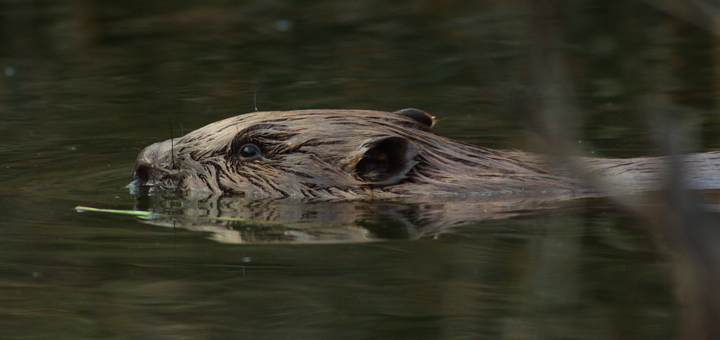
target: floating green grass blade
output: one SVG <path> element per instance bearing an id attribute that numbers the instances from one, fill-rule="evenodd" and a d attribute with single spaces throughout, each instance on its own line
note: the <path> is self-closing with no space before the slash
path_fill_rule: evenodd
<path id="1" fill-rule="evenodd" d="M 143 216 L 148 217 L 146 216 L 154 215 L 154 213 L 149 211 L 125 210 L 107 209 L 94 208 L 90 207 L 78 206 L 74 208 L 78 212 L 101 212 L 108 213 L 121 214 L 137 216 Z"/>

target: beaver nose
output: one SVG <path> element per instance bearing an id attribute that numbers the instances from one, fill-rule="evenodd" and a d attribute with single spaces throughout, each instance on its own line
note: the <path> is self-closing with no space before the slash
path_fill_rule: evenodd
<path id="1" fill-rule="evenodd" d="M 171 153 L 172 151 L 171 139 L 163 142 L 155 143 L 145 148 L 139 155 L 134 166 L 133 177 L 133 181 L 130 185 L 139 186 L 152 186 L 159 176 L 160 170 L 158 169 L 166 166 L 168 157 L 172 157 Z"/>
<path id="2" fill-rule="evenodd" d="M 146 164 L 136 164 L 133 173 L 133 182 L 130 184 L 137 186 L 142 186 L 148 183 L 150 179 L 150 167 Z"/>

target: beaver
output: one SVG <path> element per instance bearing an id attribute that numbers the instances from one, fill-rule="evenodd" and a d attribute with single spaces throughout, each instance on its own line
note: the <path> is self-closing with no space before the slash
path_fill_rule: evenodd
<path id="1" fill-rule="evenodd" d="M 256 198 L 381 199 L 422 195 L 437 196 L 520 194 L 559 194 L 586 195 L 596 192 L 560 166 L 550 164 L 540 155 L 526 152 L 498 150 L 468 144 L 444 137 L 433 130 L 436 119 L 424 111 L 411 108 L 393 112 L 362 110 L 305 110 L 249 113 L 215 122 L 181 137 L 150 145 L 140 153 L 134 166 L 132 188 L 148 188 L 148 192 L 188 196 L 217 195 Z M 645 157 L 625 159 L 582 159 L 597 175 L 619 178 L 628 190 L 652 189 L 664 158 Z M 719 188 L 717 171 L 720 167 L 720 152 L 686 155 L 687 168 L 691 169 L 690 186 L 698 189 Z"/>

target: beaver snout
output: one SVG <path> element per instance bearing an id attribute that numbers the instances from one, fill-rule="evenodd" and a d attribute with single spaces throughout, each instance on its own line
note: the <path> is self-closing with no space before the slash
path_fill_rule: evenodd
<path id="1" fill-rule="evenodd" d="M 166 168 L 172 168 L 172 148 L 172 140 L 168 140 L 153 144 L 145 148 L 139 155 L 135 163 L 132 176 L 134 181 L 129 185 L 138 187 L 141 186 L 156 186 L 163 178 L 167 176 L 167 172 Z"/>

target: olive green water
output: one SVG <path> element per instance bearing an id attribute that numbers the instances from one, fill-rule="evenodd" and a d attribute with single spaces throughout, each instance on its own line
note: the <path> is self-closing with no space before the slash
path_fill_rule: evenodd
<path id="1" fill-rule="evenodd" d="M 57 3 L 2 1 L 0 5 L 0 206 L 0 339 L 377 339 L 668 339 L 677 333 L 678 311 L 668 256 L 655 235 L 636 220 L 619 212 L 607 200 L 466 202 L 429 201 L 320 203 L 223 201 L 193 203 L 147 198 L 137 200 L 126 190 L 135 157 L 143 147 L 229 116 L 259 110 L 326 108 L 394 110 L 416 106 L 439 117 L 439 132 L 470 143 L 500 148 L 535 149 L 516 113 L 526 68 L 527 9 L 521 4 L 492 2 L 252 1 L 237 5 L 222 1 L 193 3 L 81 1 Z M 708 150 L 719 144 L 712 109 L 711 39 L 697 29 L 638 3 L 580 1 L 566 8 L 568 25 L 564 44 L 576 70 L 578 98 L 587 115 L 583 142 L 600 155 L 623 156 L 647 154 L 650 143 L 642 116 L 635 112 L 637 66 L 646 60 L 654 28 L 668 26 L 676 38 L 670 46 L 682 77 L 674 90 L 701 136 L 695 149 Z M 76 206 L 116 209 L 157 209 L 174 216 L 147 222 L 128 215 L 75 212 Z M 189 219 L 216 209 L 215 215 L 251 218 L 248 224 Z"/>

